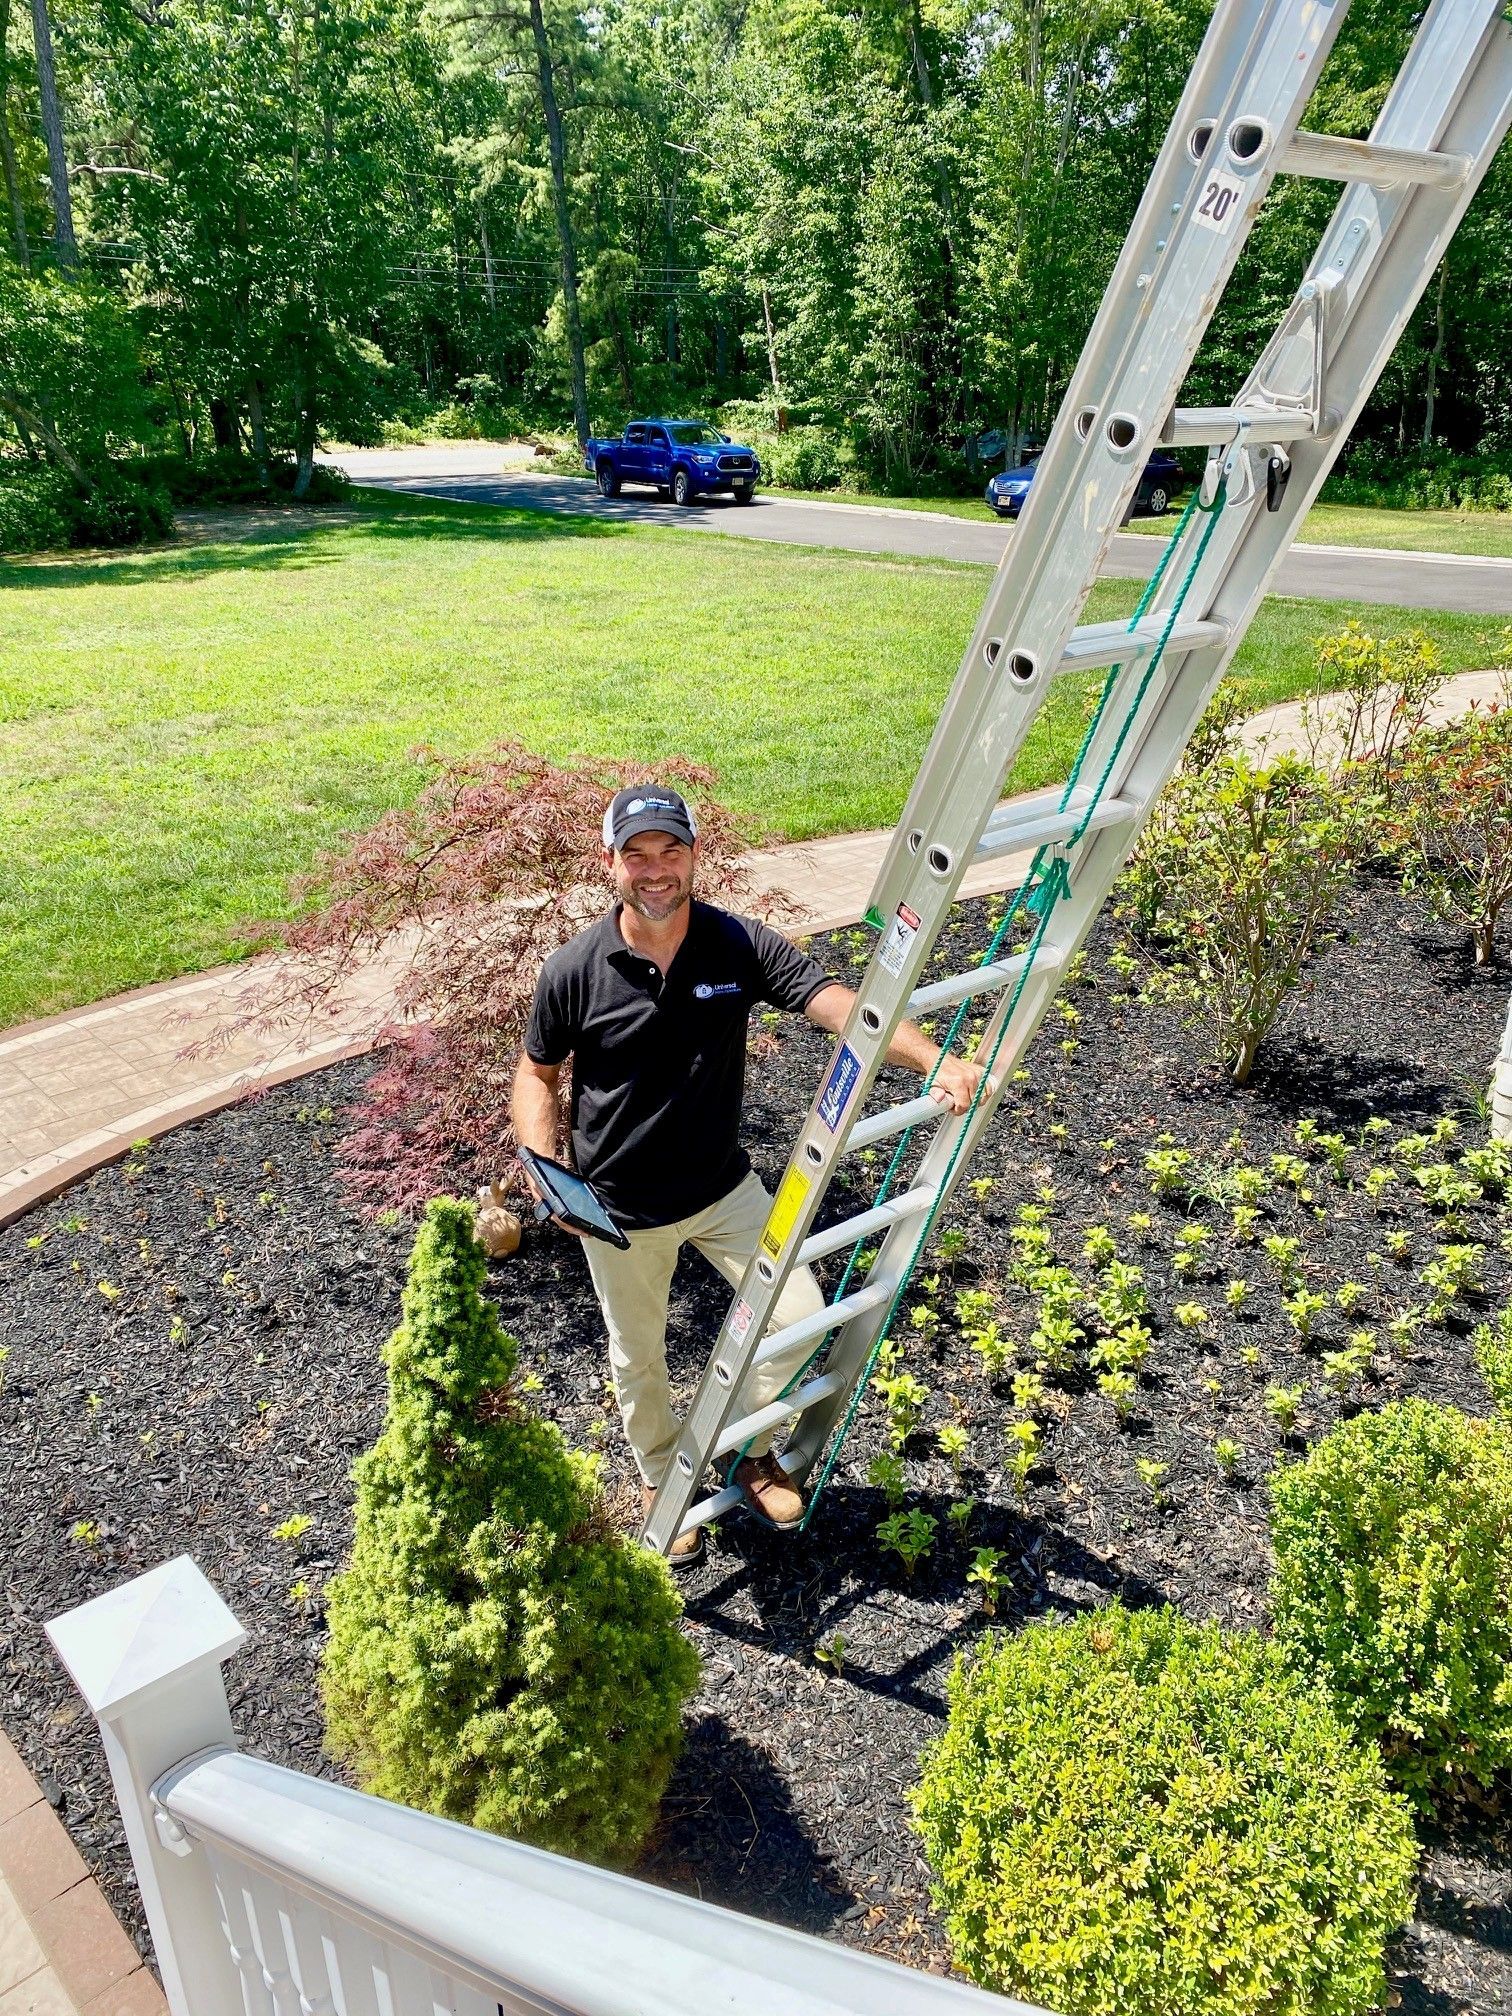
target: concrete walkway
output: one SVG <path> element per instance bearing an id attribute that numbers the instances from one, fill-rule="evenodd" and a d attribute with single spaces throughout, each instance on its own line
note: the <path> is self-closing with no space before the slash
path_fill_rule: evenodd
<path id="1" fill-rule="evenodd" d="M 268 1087 L 366 1050 L 391 1003 L 402 955 L 374 960 L 321 1022 L 268 1037 L 242 1036 L 209 1054 L 187 1059 L 181 1053 L 234 1015 L 239 1001 L 267 978 L 267 958 L 153 986 L 0 1033 L 0 1225 L 129 1149 L 131 1143 L 215 1111 L 256 1087 Z M 889 834 L 880 830 L 803 843 L 752 857 L 759 886 L 787 891 L 797 908 L 789 928 L 802 933 L 854 924 L 862 916 Z M 1307 750 L 1299 704 L 1268 709 L 1244 725 L 1242 741 L 1265 754 Z M 1462 674 L 1439 689 L 1434 716 L 1444 720 L 1504 695 L 1501 674 Z M 1030 857 L 1016 854 L 984 865 L 967 875 L 963 895 L 1017 886 Z"/>

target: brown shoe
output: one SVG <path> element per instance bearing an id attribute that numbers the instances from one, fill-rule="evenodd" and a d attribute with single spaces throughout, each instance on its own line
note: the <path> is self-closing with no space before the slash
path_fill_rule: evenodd
<path id="1" fill-rule="evenodd" d="M 680 1571 L 695 1565 L 702 1559 L 704 1551 L 704 1532 L 702 1527 L 680 1534 L 672 1543 L 667 1558 L 675 1571 Z M 655 1488 L 642 1483 L 643 1523 L 650 1515 L 656 1496 Z"/>
<path id="2" fill-rule="evenodd" d="M 748 1456 L 737 1463 L 731 1480 L 742 1490 L 746 1509 L 763 1522 L 779 1530 L 792 1530 L 801 1524 L 806 1512 L 806 1501 L 793 1485 L 776 1457 L 769 1453 L 760 1457 Z"/>

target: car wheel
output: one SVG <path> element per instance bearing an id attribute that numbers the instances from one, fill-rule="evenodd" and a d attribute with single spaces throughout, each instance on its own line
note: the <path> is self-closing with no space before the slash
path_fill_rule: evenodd
<path id="1" fill-rule="evenodd" d="M 1169 496 L 1164 486 L 1157 484 L 1150 490 L 1147 501 L 1147 507 L 1150 514 L 1158 516 L 1165 515 L 1169 507 Z"/>
<path id="2" fill-rule="evenodd" d="M 733 493 L 736 503 L 744 505 L 748 505 L 753 501 L 755 493 L 755 485 L 736 486 Z"/>
<path id="3" fill-rule="evenodd" d="M 692 485 L 687 472 L 679 468 L 674 475 L 672 485 L 672 497 L 675 504 L 685 509 L 692 501 Z"/>
<path id="4" fill-rule="evenodd" d="M 597 466 L 597 486 L 601 495 L 610 499 L 620 493 L 620 480 L 611 463 L 602 459 Z"/>

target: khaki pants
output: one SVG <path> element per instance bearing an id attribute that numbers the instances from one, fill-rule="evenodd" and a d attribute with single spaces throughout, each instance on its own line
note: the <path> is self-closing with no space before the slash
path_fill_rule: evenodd
<path id="1" fill-rule="evenodd" d="M 693 1243 L 733 1286 L 738 1285 L 757 1245 L 771 1208 L 771 1197 L 756 1174 L 750 1171 L 728 1194 L 697 1214 L 671 1224 L 628 1233 L 630 1248 L 623 1251 L 591 1237 L 583 1242 L 608 1334 L 609 1352 L 625 1432 L 644 1482 L 657 1485 L 673 1452 L 681 1424 L 671 1409 L 665 1343 L 670 1286 L 680 1246 Z M 815 1347 L 813 1339 L 791 1348 L 755 1371 L 743 1387 L 737 1412 L 747 1414 L 775 1399 Z M 776 1330 L 818 1311 L 826 1300 L 810 1268 L 795 1268 L 775 1306 L 769 1328 Z M 770 1448 L 774 1430 L 752 1439 L 751 1454 L 764 1454 Z"/>

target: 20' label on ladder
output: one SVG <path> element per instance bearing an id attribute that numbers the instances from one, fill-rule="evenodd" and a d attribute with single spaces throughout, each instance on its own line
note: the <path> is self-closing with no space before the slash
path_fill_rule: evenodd
<path id="1" fill-rule="evenodd" d="M 1240 213 L 1244 185 L 1232 175 L 1216 174 L 1204 179 L 1194 215 L 1194 222 L 1205 229 L 1226 234 Z"/>

